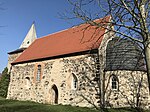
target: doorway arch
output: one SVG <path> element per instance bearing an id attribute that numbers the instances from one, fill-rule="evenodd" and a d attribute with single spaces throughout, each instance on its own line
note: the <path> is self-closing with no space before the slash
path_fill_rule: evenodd
<path id="1" fill-rule="evenodd" d="M 55 84 L 52 86 L 51 93 L 51 100 L 52 104 L 58 104 L 58 90 L 56 85 Z"/>

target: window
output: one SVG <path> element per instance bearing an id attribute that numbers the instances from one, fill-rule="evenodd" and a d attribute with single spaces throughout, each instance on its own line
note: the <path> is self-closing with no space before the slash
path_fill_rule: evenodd
<path id="1" fill-rule="evenodd" d="M 31 43 L 29 42 L 28 40 L 27 44 Z"/>
<path id="2" fill-rule="evenodd" d="M 72 89 L 75 89 L 73 90 L 77 89 L 78 83 L 78 81 L 76 75 L 72 73 Z"/>
<path id="3" fill-rule="evenodd" d="M 41 75 L 41 65 L 38 65 L 37 70 L 37 72 L 36 81 L 40 81 Z"/>
<path id="4" fill-rule="evenodd" d="M 27 89 L 29 89 L 31 85 L 30 80 L 29 76 L 28 78 L 27 76 L 25 79 L 25 85 Z"/>
<path id="5" fill-rule="evenodd" d="M 117 90 L 118 88 L 118 80 L 117 76 L 113 75 L 112 74 L 111 83 L 111 87 L 113 90 Z"/>

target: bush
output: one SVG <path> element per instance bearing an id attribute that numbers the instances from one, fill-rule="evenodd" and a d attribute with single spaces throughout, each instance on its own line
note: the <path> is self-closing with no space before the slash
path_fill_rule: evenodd
<path id="1" fill-rule="evenodd" d="M 10 79 L 10 74 L 9 76 L 7 67 L 3 70 L 0 80 L 0 95 L 1 97 L 5 97 L 6 98 L 7 97 L 7 93 Z"/>

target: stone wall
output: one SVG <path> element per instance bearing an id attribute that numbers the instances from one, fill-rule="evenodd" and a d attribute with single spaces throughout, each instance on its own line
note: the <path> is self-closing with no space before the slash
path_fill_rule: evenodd
<path id="1" fill-rule="evenodd" d="M 16 57 L 19 57 L 20 56 L 22 52 L 18 52 L 20 53 L 10 54 L 9 53 L 8 60 L 8 65 L 7 63 L 8 73 L 10 71 L 11 65 L 12 62 L 18 58 Z"/>
<path id="2" fill-rule="evenodd" d="M 8 95 L 7 98 L 10 99 L 25 100 L 29 100 L 42 103 L 48 103 L 52 104 L 54 103 L 52 94 L 54 94 L 52 89 L 54 85 L 57 87 L 58 91 L 58 104 L 67 104 L 84 106 L 88 106 L 91 104 L 87 103 L 87 100 L 84 100 L 83 96 L 87 98 L 94 99 L 94 98 L 96 93 L 94 89 L 95 89 L 95 84 L 91 82 L 93 81 L 90 79 L 94 79 L 96 70 L 95 60 L 97 56 L 96 54 L 91 54 L 93 55 L 88 54 L 90 55 L 84 55 L 69 57 L 57 59 L 38 62 L 33 62 L 21 64 L 13 65 L 11 72 L 11 79 L 8 91 Z M 41 65 L 42 69 L 41 77 L 40 81 L 36 81 L 37 67 L 37 65 Z M 72 88 L 72 80 L 73 74 L 77 77 L 78 81 L 77 85 L 78 87 L 76 89 Z M 95 103 L 95 99 L 93 102 L 91 103 Z"/>
<path id="3" fill-rule="evenodd" d="M 75 56 L 43 61 L 37 62 L 33 62 L 21 64 L 13 65 L 11 72 L 11 78 L 9 86 L 7 98 L 9 99 L 26 100 L 35 101 L 35 102 L 52 104 L 57 103 L 53 100 L 57 100 L 56 97 L 54 99 L 54 94 L 56 94 L 56 90 L 58 91 L 57 96 L 58 100 L 58 104 L 68 105 L 85 106 L 89 107 L 90 106 L 98 106 L 100 103 L 100 87 L 98 82 L 100 74 L 100 70 L 99 59 L 97 54 L 89 54 L 85 55 Z M 145 72 L 137 71 L 117 70 L 119 71 L 106 71 L 103 76 L 105 84 L 104 87 L 105 101 L 108 107 L 119 107 L 130 106 L 135 107 L 138 100 L 138 104 L 143 107 L 148 107 L 150 103 L 149 98 L 146 73 Z M 112 81 L 111 83 L 111 78 L 114 73 L 118 79 L 118 89 L 113 90 L 111 87 Z M 41 72 L 40 81 L 37 81 L 36 77 L 37 75 L 37 68 L 40 64 L 42 69 Z M 73 83 L 73 73 L 77 78 L 78 82 L 77 84 L 77 88 L 72 88 Z M 55 90 L 53 89 L 55 86 Z"/>
<path id="4" fill-rule="evenodd" d="M 137 107 L 137 106 L 145 108 L 150 108 L 150 98 L 149 94 L 148 85 L 147 76 L 145 72 L 139 71 L 132 71 L 122 70 L 118 70 L 116 71 L 107 71 L 105 74 L 105 86 L 106 94 L 105 96 L 106 102 L 108 106 L 117 107 L 124 107 L 126 106 Z M 112 89 L 111 85 L 112 83 L 112 77 L 115 75 L 118 79 L 118 85 L 117 89 Z"/>

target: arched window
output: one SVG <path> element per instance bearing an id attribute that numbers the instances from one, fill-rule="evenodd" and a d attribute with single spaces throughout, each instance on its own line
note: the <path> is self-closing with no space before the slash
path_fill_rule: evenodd
<path id="1" fill-rule="evenodd" d="M 117 76 L 116 75 L 112 75 L 111 80 L 111 89 L 114 90 L 118 90 L 118 81 L 119 83 Z"/>
<path id="2" fill-rule="evenodd" d="M 76 90 L 78 86 L 78 80 L 75 74 L 72 73 L 72 89 Z"/>
<path id="3" fill-rule="evenodd" d="M 27 76 L 25 79 L 25 85 L 27 89 L 29 89 L 31 85 L 30 80 L 29 76 L 28 78 Z"/>
<path id="4" fill-rule="evenodd" d="M 41 65 L 38 65 L 37 68 L 37 72 L 36 81 L 40 81 L 41 75 Z"/>

